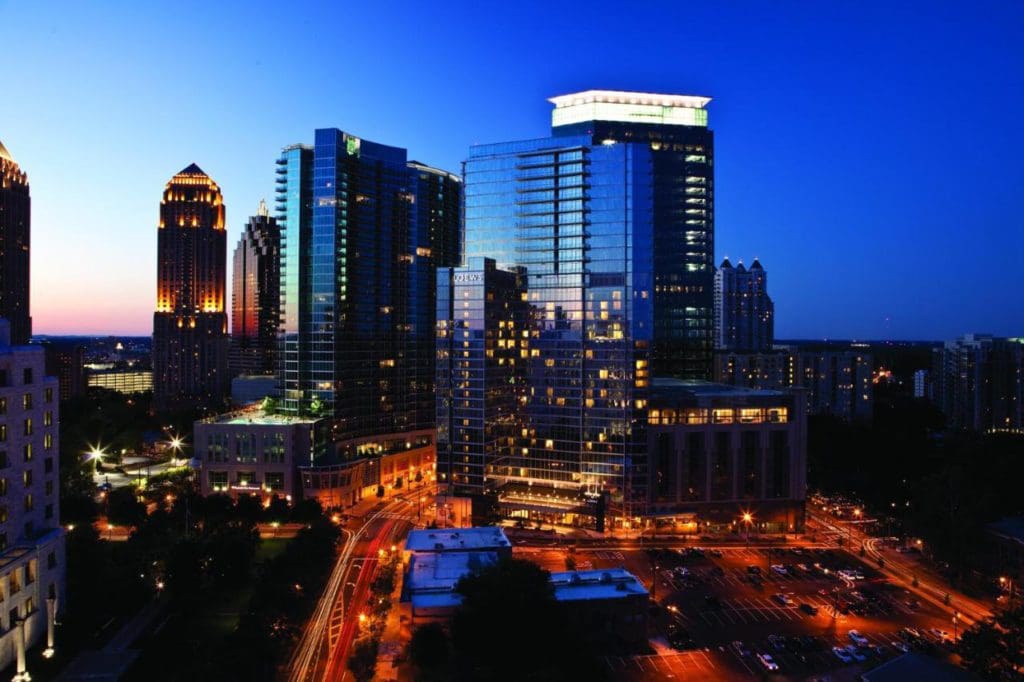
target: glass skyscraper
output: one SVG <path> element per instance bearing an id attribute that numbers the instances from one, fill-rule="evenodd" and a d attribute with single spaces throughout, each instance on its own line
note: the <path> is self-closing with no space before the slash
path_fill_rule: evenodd
<path id="1" fill-rule="evenodd" d="M 275 360 L 280 313 L 280 230 L 275 219 L 270 216 L 265 202 L 261 200 L 257 214 L 250 217 L 236 247 L 233 258 L 231 331 L 229 365 L 232 377 L 240 374 L 261 375 L 274 374 L 276 367 Z"/>
<path id="2" fill-rule="evenodd" d="M 524 268 L 526 297 L 529 304 L 528 347 L 520 350 L 526 384 L 522 427 L 511 455 L 496 466 L 493 474 L 506 499 L 521 497 L 524 504 L 569 513 L 586 511 L 579 501 L 603 496 L 626 517 L 639 513 L 647 498 L 646 413 L 651 373 L 690 379 L 710 379 L 713 319 L 713 135 L 707 127 L 706 97 L 590 91 L 553 98 L 552 136 L 546 138 L 473 146 L 465 166 L 466 258 L 491 257 L 501 269 Z"/>
<path id="3" fill-rule="evenodd" d="M 285 148 L 278 162 L 277 213 L 282 232 L 280 365 L 282 409 L 287 412 L 330 416 L 336 440 L 434 427 L 434 320 L 436 267 L 455 265 L 460 257 L 461 178 L 407 159 L 406 150 L 365 140 L 336 129 L 317 129 L 312 147 L 297 145 Z"/>

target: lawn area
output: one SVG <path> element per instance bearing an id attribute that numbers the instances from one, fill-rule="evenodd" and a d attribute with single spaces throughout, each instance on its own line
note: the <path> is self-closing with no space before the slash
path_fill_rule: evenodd
<path id="1" fill-rule="evenodd" d="M 203 656 L 210 646 L 230 635 L 236 627 L 241 613 L 249 603 L 254 585 L 251 580 L 228 589 L 217 591 L 190 610 L 178 609 L 159 620 L 153 630 L 137 642 L 136 646 L 142 649 L 142 654 L 126 674 L 125 679 L 152 682 L 156 680 L 180 680 L 183 667 L 187 667 L 191 656 Z M 287 539 L 261 540 L 254 558 L 255 567 L 282 553 L 287 543 Z"/>

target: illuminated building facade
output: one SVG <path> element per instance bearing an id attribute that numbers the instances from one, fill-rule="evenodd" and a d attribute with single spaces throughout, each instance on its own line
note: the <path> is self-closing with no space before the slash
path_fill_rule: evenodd
<path id="1" fill-rule="evenodd" d="M 710 378 L 713 323 L 713 135 L 707 126 L 706 97 L 591 91 L 553 98 L 552 137 L 471 147 L 466 166 L 466 256 L 492 257 L 501 269 L 525 268 L 525 291 L 530 308 L 527 355 L 520 358 L 526 379 L 525 424 L 515 444 L 516 457 L 493 469 L 505 501 L 566 516 L 580 507 L 580 499 L 608 498 L 619 518 L 641 515 L 647 502 L 646 425 L 647 395 L 651 373 L 693 379 Z"/>
<path id="2" fill-rule="evenodd" d="M 527 324 L 528 305 L 524 300 L 524 271 L 510 272 L 496 269 L 493 259 L 473 258 L 463 267 L 439 269 L 438 273 L 437 318 L 437 438 L 438 480 L 458 495 L 485 493 L 491 486 L 490 471 L 519 466 L 521 458 L 515 446 L 521 434 L 520 404 L 526 398 L 524 373 L 530 348 Z"/>
<path id="3" fill-rule="evenodd" d="M 64 597 L 66 572 L 64 531 L 60 524 L 59 488 L 59 385 L 56 377 L 45 376 L 45 352 L 42 346 L 11 345 L 9 322 L 0 317 L 0 493 L 0 587 L 4 605 L 0 612 L 0 669 L 16 664 L 15 673 L 25 673 L 25 651 L 46 638 L 52 656 L 55 617 Z"/>
<path id="4" fill-rule="evenodd" d="M 335 441 L 434 427 L 434 323 L 437 267 L 455 265 L 459 261 L 461 180 L 452 174 L 407 160 L 406 150 L 367 141 L 336 129 L 317 129 L 313 148 L 299 145 L 285 148 L 278 162 L 277 211 L 282 234 L 280 359 L 281 409 L 289 414 L 314 414 L 330 417 Z"/>
<path id="5" fill-rule="evenodd" d="M 31 206 L 30 192 L 27 174 L 21 169 L 0 141 L 0 316 L 9 320 L 12 340 L 16 345 L 27 344 L 31 336 L 30 297 L 30 240 Z"/>
<path id="6" fill-rule="evenodd" d="M 931 377 L 934 402 L 947 417 L 948 425 L 954 428 L 979 431 L 999 431 L 1024 432 L 1024 338 L 1001 338 L 986 334 L 968 334 L 958 339 L 946 342 L 943 347 L 934 351 Z"/>
<path id="7" fill-rule="evenodd" d="M 742 352 L 762 352 L 771 350 L 774 340 L 774 305 L 767 292 L 767 275 L 759 260 L 755 258 L 749 270 L 740 261 L 735 268 L 727 257 L 715 272 L 714 286 L 715 302 L 715 349 Z"/>
<path id="8" fill-rule="evenodd" d="M 139 393 L 153 390 L 153 374 L 152 369 L 127 367 L 98 366 L 86 367 L 88 387 L 103 388 L 125 394 Z"/>
<path id="9" fill-rule="evenodd" d="M 755 390 L 702 382 L 656 379 L 651 393 L 648 419 L 649 485 L 649 515 L 655 524 L 690 533 L 712 530 L 733 530 L 744 512 L 751 513 L 756 531 L 791 532 L 802 529 L 806 484 L 806 411 L 803 391 L 775 391 Z"/>
<path id="10" fill-rule="evenodd" d="M 192 164 L 177 174 L 167 183 L 161 203 L 158 236 L 157 303 L 154 315 L 153 358 L 154 401 L 158 409 L 201 405 L 214 408 L 223 404 L 228 391 L 227 350 L 227 317 L 225 311 L 226 245 L 225 209 L 221 192 L 217 184 L 196 165 Z"/>
<path id="11" fill-rule="evenodd" d="M 261 200 L 257 215 L 250 218 L 234 252 L 232 279 L 232 306 L 229 369 L 232 376 L 274 374 L 276 366 L 277 335 L 280 319 L 280 232 L 276 219 L 270 216 L 265 203 Z"/>
<path id="12" fill-rule="evenodd" d="M 291 501 L 298 493 L 297 467 L 309 464 L 323 453 L 328 444 L 324 420 L 268 413 L 258 408 L 224 414 L 195 422 L 193 431 L 197 457 L 201 463 L 200 488 L 202 494 L 224 493 L 236 498 L 241 495 L 253 495 L 265 501 L 275 496 Z"/>

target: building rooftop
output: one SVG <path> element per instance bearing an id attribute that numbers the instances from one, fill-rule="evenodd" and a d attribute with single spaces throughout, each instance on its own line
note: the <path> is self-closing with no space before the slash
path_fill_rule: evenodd
<path id="1" fill-rule="evenodd" d="M 512 545 L 506 536 L 503 529 L 496 527 L 476 527 L 445 530 L 430 529 L 410 531 L 404 549 L 409 552 L 464 552 L 478 550 L 508 549 Z"/>
<path id="2" fill-rule="evenodd" d="M 550 579 L 554 588 L 556 600 L 562 602 L 584 600 L 595 600 L 618 599 L 633 596 L 646 596 L 649 592 L 634 575 L 623 568 L 601 569 L 552 573 Z"/>
<path id="3" fill-rule="evenodd" d="M 687 394 L 697 397 L 768 397 L 783 396 L 787 394 L 782 391 L 762 389 L 754 389 L 743 387 L 698 380 L 686 380 L 669 377 L 654 377 L 651 382 L 652 388 L 652 394 L 670 395 L 675 394 Z"/>
<path id="4" fill-rule="evenodd" d="M 410 558 L 406 588 L 410 595 L 453 591 L 455 586 L 462 577 L 484 566 L 497 563 L 499 556 L 496 551 L 466 551 L 464 552 L 432 553 L 415 554 Z"/>
<path id="5" fill-rule="evenodd" d="M 707 126 L 707 112 L 705 108 L 712 98 L 700 96 L 664 94 L 601 90 L 589 90 L 581 92 L 553 97 L 548 100 L 556 106 L 552 112 L 552 124 L 553 128 L 593 121 L 604 121 L 660 125 Z"/>
<path id="6" fill-rule="evenodd" d="M 283 414 L 269 414 L 261 409 L 252 409 L 226 413 L 203 420 L 198 423 L 211 423 L 233 425 L 239 425 L 246 424 L 262 426 L 278 426 L 296 424 L 313 424 L 321 419 L 317 417 L 298 416 Z"/>
<path id="7" fill-rule="evenodd" d="M 7 149 L 0 140 L 0 159 L 5 159 L 5 160 L 13 162 L 14 160 Z"/>

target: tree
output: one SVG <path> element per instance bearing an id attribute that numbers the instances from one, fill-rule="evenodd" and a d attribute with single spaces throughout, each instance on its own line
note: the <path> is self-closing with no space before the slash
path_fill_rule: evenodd
<path id="1" fill-rule="evenodd" d="M 348 663 L 349 668 L 358 682 L 368 682 L 374 678 L 379 641 L 373 637 L 363 637 L 355 641 Z"/>
<path id="2" fill-rule="evenodd" d="M 959 651 L 965 667 L 987 679 L 998 680 L 1021 680 L 1021 669 L 1024 665 L 1024 607 L 1019 607 L 1013 610 L 1001 613 L 994 619 L 982 621 L 963 633 L 959 643 Z"/>
<path id="3" fill-rule="evenodd" d="M 416 679 L 425 681 L 444 680 L 449 678 L 447 670 L 450 660 L 450 644 L 449 639 L 443 627 L 437 623 L 428 623 L 416 629 L 413 634 L 409 646 L 409 652 L 410 658 L 417 671 Z"/>
<path id="4" fill-rule="evenodd" d="M 113 525 L 136 527 L 146 518 L 146 508 L 138 499 L 134 489 L 129 487 L 113 489 L 107 496 L 108 507 L 107 518 Z"/>
<path id="5" fill-rule="evenodd" d="M 526 560 L 506 558 L 492 564 L 477 566 L 473 572 L 463 577 L 454 589 L 464 597 L 452 620 L 452 641 L 455 658 L 456 678 L 477 680 L 566 679 L 581 679 L 589 675 L 586 670 L 593 659 L 588 659 L 588 649 L 568 623 L 564 613 L 555 599 L 549 572 Z M 529 655 L 510 656 L 508 652 L 529 652 Z"/>

